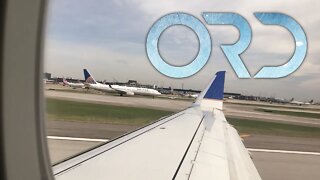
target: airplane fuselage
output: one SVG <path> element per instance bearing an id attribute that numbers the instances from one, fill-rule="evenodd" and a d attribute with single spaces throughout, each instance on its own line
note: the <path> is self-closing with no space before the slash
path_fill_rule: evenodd
<path id="1" fill-rule="evenodd" d="M 293 104 L 301 106 L 302 105 L 306 104 L 306 103 L 298 101 L 291 101 L 290 104 Z"/>
<path id="2" fill-rule="evenodd" d="M 113 89 L 109 87 L 111 86 L 103 84 L 99 83 L 94 83 L 96 84 L 86 84 L 86 86 L 92 89 L 93 89 L 105 92 L 117 92 Z"/>
<path id="3" fill-rule="evenodd" d="M 117 92 L 121 94 L 132 95 L 144 95 L 153 96 L 162 95 L 156 90 L 147 88 L 135 87 L 121 86 L 117 85 L 113 85 L 110 87 L 109 85 L 98 83 L 94 84 L 88 84 L 88 87 L 93 89 L 105 92 Z"/>
<path id="4" fill-rule="evenodd" d="M 64 80 L 63 85 L 66 85 L 70 87 L 77 88 L 84 88 L 84 84 L 82 83 L 73 83 L 65 81 Z"/>
<path id="5" fill-rule="evenodd" d="M 68 84 L 70 87 L 79 88 L 83 88 L 84 86 L 84 84 L 80 83 L 70 83 Z"/>
<path id="6" fill-rule="evenodd" d="M 130 93 L 132 93 L 128 95 L 141 95 L 156 96 L 161 95 L 161 93 L 154 89 L 138 87 L 118 86 L 120 85 L 112 85 L 112 88 L 118 91 L 121 91 Z"/>

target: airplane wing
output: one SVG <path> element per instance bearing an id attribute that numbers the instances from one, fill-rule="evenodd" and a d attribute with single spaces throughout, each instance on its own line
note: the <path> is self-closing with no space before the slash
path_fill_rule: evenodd
<path id="1" fill-rule="evenodd" d="M 232 179 L 261 179 L 252 161 L 237 132 L 226 120 L 222 110 L 223 100 L 224 78 L 226 72 L 222 71 L 217 73 L 215 78 L 199 96 L 194 104 L 190 107 L 180 112 L 161 119 L 155 122 L 104 144 L 98 147 L 66 160 L 58 164 L 53 167 L 54 175 L 57 180 L 69 179 L 93 179 L 97 180 L 104 179 L 135 179 L 139 180 L 150 179 L 188 179 L 193 180 L 206 179 L 217 179 L 221 180 Z"/>

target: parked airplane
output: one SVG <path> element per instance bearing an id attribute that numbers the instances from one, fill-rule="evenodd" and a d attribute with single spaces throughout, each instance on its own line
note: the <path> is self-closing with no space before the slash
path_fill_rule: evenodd
<path id="1" fill-rule="evenodd" d="M 304 102 L 296 101 L 294 100 L 290 102 L 290 104 L 299 105 L 300 106 L 306 104 Z"/>
<path id="2" fill-rule="evenodd" d="M 56 81 L 53 80 L 43 79 L 43 84 L 52 84 Z"/>
<path id="3" fill-rule="evenodd" d="M 281 98 L 275 98 L 271 99 L 271 98 L 268 100 L 272 102 L 286 104 L 291 102 L 295 99 L 293 98 L 290 100 L 285 99 Z"/>
<path id="4" fill-rule="evenodd" d="M 197 98 L 199 94 L 193 94 L 187 93 L 189 94 L 184 94 L 183 96 L 191 98 Z"/>
<path id="5" fill-rule="evenodd" d="M 314 103 L 313 99 L 308 102 L 304 104 L 306 105 L 313 105 Z"/>
<path id="6" fill-rule="evenodd" d="M 225 75 L 225 71 L 220 71 L 203 92 L 200 94 L 195 103 L 185 110 L 164 118 L 130 133 L 108 142 L 64 161 L 53 166 L 53 172 L 57 180 L 74 179 L 80 180 L 85 179 L 115 179 L 119 180 L 136 179 L 187 179 L 191 180 L 214 179 L 224 180 L 235 179 L 248 179 L 257 180 L 261 179 L 251 159 L 247 149 L 244 146 L 237 132 L 226 120 L 222 110 L 223 106 L 223 96 Z"/>
<path id="7" fill-rule="evenodd" d="M 89 88 L 105 92 L 114 92 L 116 91 L 109 86 L 110 85 L 102 84 L 100 83 L 95 81 L 94 79 L 88 71 L 87 69 L 82 70 L 84 71 L 85 82 L 85 86 Z"/>
<path id="8" fill-rule="evenodd" d="M 137 87 L 120 86 L 118 85 L 109 85 L 110 87 L 122 95 L 124 94 L 129 95 L 135 95 L 135 94 L 139 95 L 143 95 L 156 96 L 161 95 L 161 93 L 154 89 L 145 88 Z"/>
<path id="9" fill-rule="evenodd" d="M 161 93 L 154 89 L 137 87 L 133 87 L 116 85 L 110 85 L 103 84 L 96 82 L 92 76 L 90 74 L 87 69 L 84 69 L 84 72 L 85 80 L 88 85 L 88 87 L 94 89 L 107 92 L 116 92 L 120 94 L 121 96 L 124 95 L 131 95 L 129 96 L 137 95 L 141 95 L 156 96 L 161 95 Z"/>
<path id="10" fill-rule="evenodd" d="M 195 98 L 196 98 L 200 95 L 198 94 L 191 94 L 190 97 Z"/>
<path id="11" fill-rule="evenodd" d="M 309 105 L 313 104 L 313 100 L 312 100 L 308 102 L 294 101 L 294 99 L 291 99 L 293 100 L 289 103 L 292 104 L 299 105 L 300 106 L 305 105 Z"/>
<path id="12" fill-rule="evenodd" d="M 65 85 L 75 88 L 83 88 L 86 86 L 84 84 L 79 82 L 80 83 L 76 83 L 68 82 L 64 77 L 63 80 L 63 86 L 67 86 Z"/>

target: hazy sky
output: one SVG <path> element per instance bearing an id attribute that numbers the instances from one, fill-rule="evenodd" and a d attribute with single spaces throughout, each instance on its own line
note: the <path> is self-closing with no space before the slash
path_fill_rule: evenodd
<path id="1" fill-rule="evenodd" d="M 320 102 L 320 18 L 319 13 L 320 1 L 312 0 L 271 0 L 265 1 L 259 0 L 171 0 L 165 1 L 119 0 L 50 0 L 48 10 L 46 32 L 45 61 L 45 71 L 51 72 L 53 76 L 83 78 L 82 68 L 88 68 L 96 80 L 119 81 L 126 81 L 130 79 L 135 79 L 142 83 L 155 84 L 159 86 L 171 86 L 179 89 L 184 83 L 184 88 L 202 89 L 214 75 L 217 70 L 227 70 L 226 85 L 226 91 L 244 93 L 248 95 L 258 95 L 288 98 L 294 97 L 298 100 L 307 100 L 314 99 Z M 292 55 L 295 45 L 293 39 L 287 30 L 279 26 L 264 26 L 254 17 L 253 12 L 279 12 L 287 14 L 296 19 L 304 29 L 308 40 L 308 54 L 302 66 L 295 72 L 288 77 L 277 79 L 238 79 L 220 48 L 220 44 L 232 44 L 238 40 L 238 32 L 236 28 L 231 26 L 212 26 L 206 25 L 210 33 L 213 43 L 211 56 L 206 66 L 194 76 L 182 79 L 175 79 L 166 77 L 153 68 L 146 55 L 145 42 L 148 31 L 154 22 L 164 15 L 173 12 L 185 12 L 195 16 L 204 23 L 201 12 L 235 12 L 246 18 L 251 26 L 253 34 L 250 46 L 241 56 L 244 62 L 252 75 L 256 73 L 262 66 L 284 64 Z M 167 62 L 176 65 L 188 64 L 196 55 L 198 51 L 198 40 L 193 31 L 183 26 L 175 26 L 167 29 L 160 38 L 159 47 L 161 54 Z"/>

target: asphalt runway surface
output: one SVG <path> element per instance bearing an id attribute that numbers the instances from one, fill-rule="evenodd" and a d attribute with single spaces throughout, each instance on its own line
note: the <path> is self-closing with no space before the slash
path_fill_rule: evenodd
<path id="1" fill-rule="evenodd" d="M 320 156 L 316 155 L 309 155 L 289 154 L 279 153 L 257 152 L 252 152 L 253 161 L 262 179 L 269 180 L 282 180 L 286 179 L 291 180 L 315 180 L 320 178 Z"/>
<path id="2" fill-rule="evenodd" d="M 94 123 L 78 122 L 58 121 L 46 121 L 46 127 L 47 135 L 52 136 L 75 137 L 81 137 L 97 139 L 113 139 L 124 134 L 132 131 L 140 127 L 139 126 L 121 125 L 108 124 Z M 288 137 L 284 136 L 279 136 L 263 135 L 253 134 L 244 138 L 244 143 L 246 147 L 251 148 L 277 149 L 282 150 L 307 151 L 320 152 L 320 143 L 319 138 Z"/>
<path id="3" fill-rule="evenodd" d="M 82 152 L 89 149 L 102 143 L 102 142 L 79 141 L 66 140 L 62 140 L 48 139 L 48 144 L 50 157 L 51 159 L 51 163 L 54 164 L 67 158 Z"/>
<path id="4" fill-rule="evenodd" d="M 320 175 L 320 155 L 289 154 L 285 153 L 269 152 L 251 152 L 252 157 L 255 165 L 258 170 L 260 175 L 262 179 L 271 180 L 284 180 L 282 179 L 299 180 L 303 179 L 306 180 L 310 180 L 319 179 Z M 51 158 L 51 163 L 56 163 L 75 154 L 80 153 L 100 144 L 104 142 L 97 142 L 73 140 L 61 140 L 49 139 L 48 142 Z"/>

